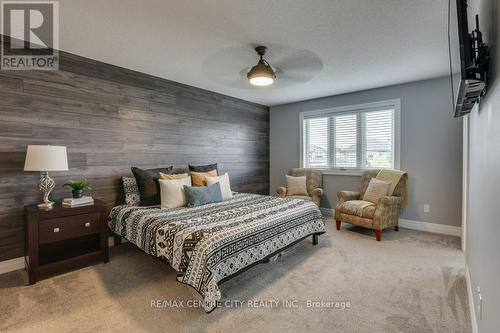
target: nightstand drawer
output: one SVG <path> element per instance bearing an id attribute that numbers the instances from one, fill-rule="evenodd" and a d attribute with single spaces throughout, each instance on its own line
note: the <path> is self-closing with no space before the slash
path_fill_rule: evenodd
<path id="1" fill-rule="evenodd" d="M 100 232 L 100 215 L 97 211 L 96 213 L 90 213 L 64 217 L 39 221 L 39 244 L 45 244 L 68 239 L 93 234 Z"/>

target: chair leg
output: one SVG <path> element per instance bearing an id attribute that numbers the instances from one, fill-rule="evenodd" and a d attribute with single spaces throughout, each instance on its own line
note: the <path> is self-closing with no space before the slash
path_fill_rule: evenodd
<path id="1" fill-rule="evenodd" d="M 382 234 L 381 230 L 374 230 L 375 232 L 376 239 L 377 241 L 381 241 L 381 238 Z"/>
<path id="2" fill-rule="evenodd" d="M 399 231 L 399 227 L 397 224 L 394 228 L 395 231 Z"/>
<path id="3" fill-rule="evenodd" d="M 340 220 L 336 220 L 336 229 L 339 230 L 340 230 L 341 225 L 341 221 Z"/>

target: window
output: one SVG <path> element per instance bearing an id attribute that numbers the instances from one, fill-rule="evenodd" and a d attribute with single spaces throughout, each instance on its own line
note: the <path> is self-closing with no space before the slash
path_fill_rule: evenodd
<path id="1" fill-rule="evenodd" d="M 300 116 L 301 122 L 301 166 L 308 168 L 316 168 L 327 169 L 337 172 L 342 173 L 374 168 L 399 168 L 399 123 L 400 101 L 396 100 L 387 101 L 318 111 L 302 112 Z"/>

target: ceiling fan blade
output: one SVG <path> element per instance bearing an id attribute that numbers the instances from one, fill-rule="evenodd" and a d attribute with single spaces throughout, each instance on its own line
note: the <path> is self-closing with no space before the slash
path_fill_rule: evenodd
<path id="1" fill-rule="evenodd" d="M 247 45 L 245 46 L 236 46 L 220 50 L 206 58 L 202 65 L 202 71 L 207 78 L 222 85 L 234 88 L 245 89 L 254 89 L 256 88 L 249 84 L 246 75 L 250 68 L 257 64 L 259 58 L 254 49 L 254 45 Z M 310 51 L 305 49 L 297 49 L 286 46 L 272 44 L 268 45 L 268 52 L 264 55 L 264 59 L 269 62 L 276 73 L 277 78 L 276 83 L 276 87 L 284 87 L 299 84 L 309 81 L 321 71 L 323 67 L 322 61 L 317 55 Z"/>
<path id="2" fill-rule="evenodd" d="M 323 67 L 322 61 L 318 56 L 311 52 L 307 50 L 299 50 L 289 54 L 278 55 L 271 59 L 270 57 L 269 61 L 272 65 L 277 67 L 285 71 L 296 69 L 303 69 L 315 71 L 321 71 Z"/>
<path id="3" fill-rule="evenodd" d="M 294 73 L 286 72 L 282 74 L 277 76 L 278 80 L 290 80 L 298 82 L 305 82 L 309 81 L 314 77 L 309 73 L 302 73 L 296 72 Z"/>
<path id="4" fill-rule="evenodd" d="M 238 47 L 232 47 L 234 48 L 225 49 L 210 56 L 202 63 L 202 69 L 207 72 L 214 73 L 224 72 L 236 74 L 244 67 L 252 66 L 252 65 L 257 63 L 258 58 L 256 56 L 254 52 L 252 55 L 252 50 L 248 50 L 244 48 Z"/>

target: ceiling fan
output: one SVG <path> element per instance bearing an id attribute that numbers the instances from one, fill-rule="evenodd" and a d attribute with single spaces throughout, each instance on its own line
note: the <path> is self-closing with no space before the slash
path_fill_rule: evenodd
<path id="1" fill-rule="evenodd" d="M 293 86 L 308 82 L 321 72 L 323 64 L 319 56 L 309 50 L 278 44 L 272 43 L 265 46 L 261 45 L 249 47 L 244 45 L 225 48 L 209 56 L 202 64 L 202 71 L 207 78 L 217 83 L 228 87 L 242 89 L 269 88 L 281 88 Z M 256 65 L 252 66 L 256 61 L 254 52 L 258 53 L 259 59 Z"/>
<path id="2" fill-rule="evenodd" d="M 247 78 L 250 83 L 255 86 L 267 86 L 273 84 L 276 79 L 276 74 L 275 72 L 267 61 L 263 59 L 263 57 L 267 49 L 267 47 L 260 45 L 255 48 L 255 50 L 260 57 L 258 64 L 253 67 L 249 70 L 247 74 Z"/>

